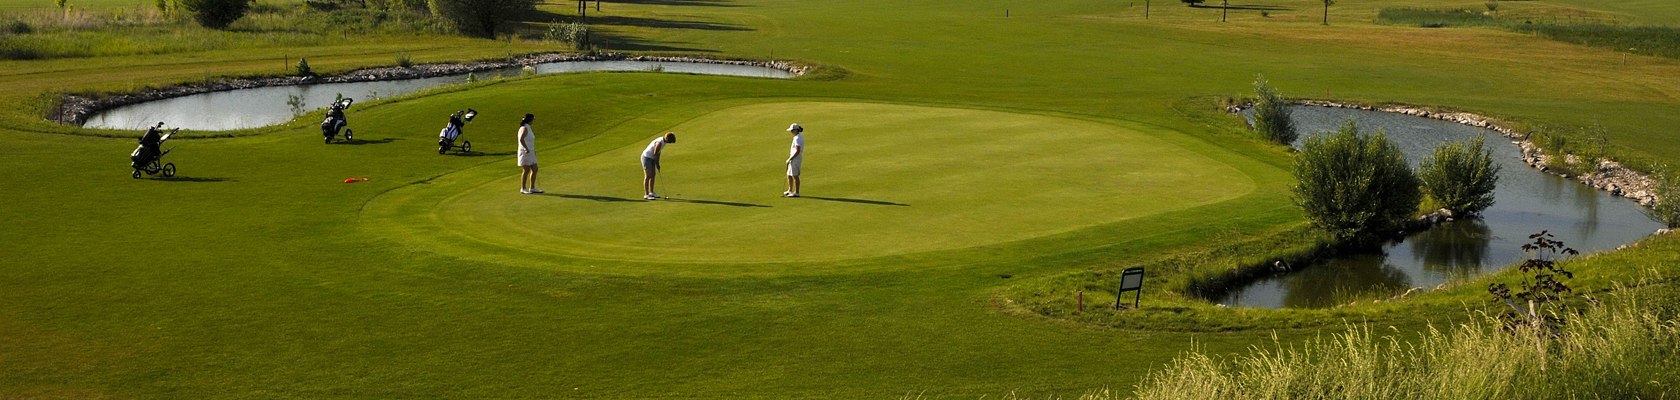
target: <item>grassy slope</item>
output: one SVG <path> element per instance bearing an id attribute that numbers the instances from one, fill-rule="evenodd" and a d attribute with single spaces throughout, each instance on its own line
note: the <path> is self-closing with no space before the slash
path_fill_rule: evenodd
<path id="1" fill-rule="evenodd" d="M 1611 125 L 1613 142 L 1654 158 L 1675 159 L 1674 116 L 1649 111 L 1675 105 L 1674 62 L 1637 58 L 1625 66 L 1606 53 L 1491 31 L 1431 31 L 1362 25 L 1318 27 L 1305 11 L 1264 21 L 1251 13 L 1223 26 L 1205 22 L 1210 11 L 1157 6 L 1159 22 L 1147 22 L 1125 5 L 1058 1 L 1016 5 L 1003 19 L 1004 2 L 864 4 L 764 0 L 722 3 L 744 7 L 622 5 L 624 13 L 729 24 L 751 30 L 621 28 L 618 33 L 735 55 L 793 58 L 844 66 L 854 74 L 848 80 L 784 82 L 614 74 L 543 78 L 363 107 L 351 117 L 362 139 L 396 139 L 384 144 L 323 147 L 306 122 L 251 138 L 183 141 L 173 159 L 194 182 L 128 181 L 122 165 L 130 140 L 8 133 L 0 183 L 13 206 L 0 210 L 7 261 L 0 275 L 0 353 L 7 356 L 0 393 L 130 397 L 557 397 L 883 397 L 913 391 L 963 398 L 1006 392 L 1067 394 L 1103 386 L 1121 386 L 1188 346 L 1185 334 L 1069 327 L 995 312 L 996 291 L 1011 281 L 1097 265 L 1129 263 L 1225 232 L 1259 232 L 1297 221 L 1284 194 L 1283 154 L 1184 120 L 1170 105 L 1186 96 L 1239 93 L 1258 71 L 1295 96 L 1329 90 L 1332 97 L 1449 105 L 1509 116 Z M 807 97 L 1026 111 L 1154 126 L 1161 140 L 1215 154 L 1250 175 L 1259 189 L 1235 201 L 1030 240 L 962 250 L 838 263 L 852 273 L 745 277 L 618 277 L 509 267 L 491 252 L 461 259 L 384 238 L 358 226 L 357 211 L 380 192 L 478 165 L 503 170 L 507 157 L 439 157 L 426 148 L 439 116 L 456 107 L 532 84 L 574 87 L 578 94 L 544 99 L 543 161 L 557 166 L 644 141 L 649 133 L 755 97 Z M 117 89 L 221 74 L 269 72 L 285 48 L 132 58 L 4 63 L 5 106 L 23 106 L 48 90 Z M 426 58 L 494 57 L 503 45 L 423 39 L 310 50 L 318 69 L 387 63 L 399 48 Z M 1234 351 L 1269 336 L 1269 331 L 1192 335 L 1206 350 Z M 18 131 L 66 132 L 13 112 L 5 118 Z M 504 138 L 503 119 L 487 119 L 469 135 Z M 562 167 L 545 169 L 552 189 L 568 175 Z M 335 183 L 351 175 L 377 178 L 359 185 Z M 1282 331 L 1286 340 L 1312 331 Z"/>

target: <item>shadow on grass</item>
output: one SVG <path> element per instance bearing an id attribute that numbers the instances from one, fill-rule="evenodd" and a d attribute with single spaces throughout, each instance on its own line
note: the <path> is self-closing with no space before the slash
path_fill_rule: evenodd
<path id="1" fill-rule="evenodd" d="M 693 42 L 662 42 L 650 41 L 635 37 L 599 32 L 591 32 L 593 42 L 599 50 L 608 51 L 650 51 L 673 52 L 708 53 L 717 53 L 717 50 L 694 47 L 682 47 Z"/>
<path id="2" fill-rule="evenodd" d="M 555 196 L 564 198 L 575 199 L 588 200 L 600 202 L 640 202 L 646 200 L 595 195 L 571 194 L 556 194 L 544 193 L 545 196 Z"/>
<path id="3" fill-rule="evenodd" d="M 505 151 L 503 152 L 460 152 L 452 153 L 451 155 L 463 157 L 479 157 L 502 156 L 511 156 L 516 153 L 509 151 Z"/>
<path id="4" fill-rule="evenodd" d="M 898 203 L 886 201 L 862 199 L 825 197 L 811 196 L 802 196 L 800 198 L 816 200 L 861 204 L 888 206 L 893 206 L 906 207 L 911 206 L 908 204 Z"/>
<path id="5" fill-rule="evenodd" d="M 336 141 L 331 144 L 346 145 L 362 145 L 381 144 L 385 144 L 397 141 L 402 139 L 396 138 L 380 138 L 382 139 L 369 140 L 355 139 L 343 141 Z"/>
<path id="6" fill-rule="evenodd" d="M 767 205 L 733 202 L 708 200 L 692 199 L 670 198 L 665 198 L 662 200 L 667 201 L 681 203 L 688 203 L 712 205 L 719 205 L 737 207 L 764 208 L 770 208 L 771 206 Z"/>
<path id="7" fill-rule="evenodd" d="M 611 0 L 610 3 L 632 4 L 662 6 L 694 6 L 717 7 L 748 7 L 747 5 L 735 4 L 731 1 L 723 0 Z"/>
<path id="8" fill-rule="evenodd" d="M 173 177 L 158 177 L 151 179 L 156 181 L 177 182 L 197 182 L 201 183 L 216 182 L 231 182 L 236 180 L 230 178 L 212 177 L 190 177 L 177 175 Z"/>
<path id="9" fill-rule="evenodd" d="M 735 25 L 696 21 L 669 20 L 637 17 L 615 16 L 592 16 L 587 18 L 585 22 L 590 25 L 621 26 L 651 28 L 719 31 L 753 31 L 753 29 Z"/>
<path id="10" fill-rule="evenodd" d="M 1260 11 L 1291 11 L 1295 10 L 1292 8 L 1277 6 L 1253 5 L 1244 6 L 1240 5 L 1233 5 L 1225 7 L 1222 7 L 1218 5 L 1192 5 L 1191 8 L 1216 9 L 1225 8 L 1231 10 Z"/>

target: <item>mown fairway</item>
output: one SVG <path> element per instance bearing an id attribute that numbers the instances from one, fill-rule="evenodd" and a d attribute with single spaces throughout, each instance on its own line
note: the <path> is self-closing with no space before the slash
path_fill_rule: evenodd
<path id="1" fill-rule="evenodd" d="M 130 180 L 126 162 L 134 140 L 42 122 L 36 113 L 48 92 L 127 89 L 229 75 L 280 73 L 284 56 L 306 55 L 323 72 L 390 63 L 398 51 L 424 62 L 483 58 L 550 48 L 547 44 L 430 37 L 355 38 L 321 46 L 235 48 L 171 55 L 0 62 L 1 147 L 0 272 L 0 397 L 131 398 L 653 398 L 950 398 L 1071 395 L 1094 389 L 1128 390 L 1140 375 L 1191 348 L 1227 353 L 1270 342 L 1273 330 L 1203 333 L 1093 328 L 1019 313 L 1000 293 L 1015 282 L 1162 257 L 1222 237 L 1263 234 L 1301 222 L 1288 197 L 1287 152 L 1232 133 L 1235 121 L 1196 117 L 1210 97 L 1243 94 L 1259 72 L 1291 96 L 1441 105 L 1540 122 L 1607 126 L 1612 147 L 1649 160 L 1680 160 L 1680 96 L 1680 62 L 1573 46 L 1491 29 L 1423 29 L 1369 24 L 1378 5 L 1359 2 L 1331 9 L 1332 26 L 1319 26 L 1317 1 L 1280 1 L 1270 17 L 1243 10 L 1221 25 L 1217 9 L 1191 9 L 1159 0 L 1146 21 L 1139 2 L 697 0 L 605 2 L 601 26 L 625 48 L 804 61 L 846 71 L 840 79 L 773 80 L 631 73 L 548 76 L 491 82 L 397 99 L 358 103 L 349 116 L 362 145 L 322 145 L 312 116 L 286 126 L 171 142 L 179 178 Z M 519 196 L 513 157 L 515 120 L 533 111 L 546 196 Z M 660 190 L 678 201 L 641 202 L 635 157 L 655 133 L 678 131 Z M 791 121 L 809 126 L 806 199 L 778 198 Z M 433 139 L 448 113 L 469 106 L 484 112 L 466 131 L 479 154 L 439 156 Z M 1276 331 L 1285 342 L 1320 333 L 1315 328 Z M 1645 2 L 1652 15 L 1675 15 L 1674 5 Z M 1422 319 L 1401 304 L 1396 319 Z M 543 6 L 569 16 L 568 3 Z M 1419 6 L 1467 5 L 1413 0 Z"/>

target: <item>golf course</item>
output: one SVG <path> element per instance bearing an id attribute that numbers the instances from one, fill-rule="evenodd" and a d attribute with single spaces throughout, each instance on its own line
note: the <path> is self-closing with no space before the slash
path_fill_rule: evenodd
<path id="1" fill-rule="evenodd" d="M 1521 280 L 1519 271 L 1499 269 L 1397 298 L 1365 299 L 1326 309 L 1226 307 L 1191 293 L 1214 276 L 1301 252 L 1319 242 L 1291 191 L 1294 150 L 1256 136 L 1233 107 L 1251 98 L 1257 74 L 1290 98 L 1429 107 L 1486 115 L 1525 132 L 1550 132 L 1656 177 L 1680 165 L 1680 62 L 1651 46 L 1614 48 L 1494 26 L 1424 27 L 1378 20 L 1384 8 L 1473 9 L 1504 21 L 1586 21 L 1680 29 L 1680 3 L 1667 1 L 1545 0 L 1496 2 L 1445 0 L 1255 0 L 1191 7 L 1177 1 L 1079 0 L 1012 1 L 610 0 L 589 3 L 585 19 L 574 2 L 543 2 L 493 40 L 417 27 L 339 29 L 279 19 L 298 2 L 265 0 L 226 30 L 201 29 L 188 18 L 157 16 L 151 1 L 0 0 L 0 23 L 27 21 L 31 32 L 0 35 L 0 216 L 0 398 L 837 398 L 841 399 L 1130 398 L 1146 377 L 1190 353 L 1226 357 L 1366 328 L 1406 341 L 1493 311 L 1488 284 Z M 346 112 L 356 139 L 322 144 L 320 103 L 285 124 L 230 131 L 180 131 L 164 145 L 175 175 L 131 177 L 127 158 L 144 130 L 95 129 L 48 120 L 66 94 L 99 98 L 231 78 L 296 76 L 300 56 L 322 77 L 373 67 L 507 60 L 518 55 L 588 51 L 541 36 L 553 23 L 588 23 L 600 53 L 784 62 L 809 68 L 792 80 L 654 72 L 553 73 L 495 78 L 357 102 Z M 1658 233 L 1614 251 L 1570 258 L 1574 291 L 1604 298 L 1619 292 L 1668 293 L 1642 305 L 1680 311 L 1680 238 Z M 520 193 L 516 132 L 530 112 L 543 194 Z M 657 200 L 642 200 L 637 159 L 648 142 L 669 131 L 681 138 L 663 149 Z M 806 127 L 801 198 L 782 197 L 791 122 Z M 463 131 L 473 151 L 438 153 L 438 132 L 454 111 L 479 111 Z M 1114 311 L 1119 270 L 1148 266 L 1140 308 Z M 1631 394 L 1680 396 L 1674 381 L 1641 378 Z M 80 23 L 115 14 L 129 23 Z"/>

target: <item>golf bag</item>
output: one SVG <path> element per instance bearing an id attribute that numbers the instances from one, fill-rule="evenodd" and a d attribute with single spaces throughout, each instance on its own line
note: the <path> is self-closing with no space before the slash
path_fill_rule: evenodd
<path id="1" fill-rule="evenodd" d="M 345 98 L 331 104 L 328 109 L 326 117 L 322 123 L 321 128 L 325 143 L 331 143 L 334 137 L 342 131 L 343 136 L 346 141 L 353 140 L 353 131 L 347 128 L 347 119 L 345 115 L 345 110 L 355 101 L 350 98 Z"/>
<path id="2" fill-rule="evenodd" d="M 462 129 L 466 123 L 471 121 L 477 114 L 476 110 L 469 108 L 469 109 L 455 112 L 451 115 L 447 124 L 440 132 L 438 146 L 438 154 L 445 154 L 449 150 L 453 148 L 459 148 L 463 152 L 471 152 L 471 145 L 470 141 L 459 139 L 463 133 Z M 459 146 L 455 143 L 459 141 Z"/>
<path id="3" fill-rule="evenodd" d="M 160 163 L 163 156 L 169 153 L 169 150 L 162 150 L 161 145 L 180 129 L 176 128 L 165 134 L 161 129 L 164 124 L 161 122 L 156 126 L 148 129 L 146 133 L 140 138 L 138 146 L 131 154 L 132 177 L 136 179 L 140 178 L 142 174 L 151 175 L 162 173 L 164 177 L 173 177 L 175 173 L 175 165 L 171 163 Z"/>

